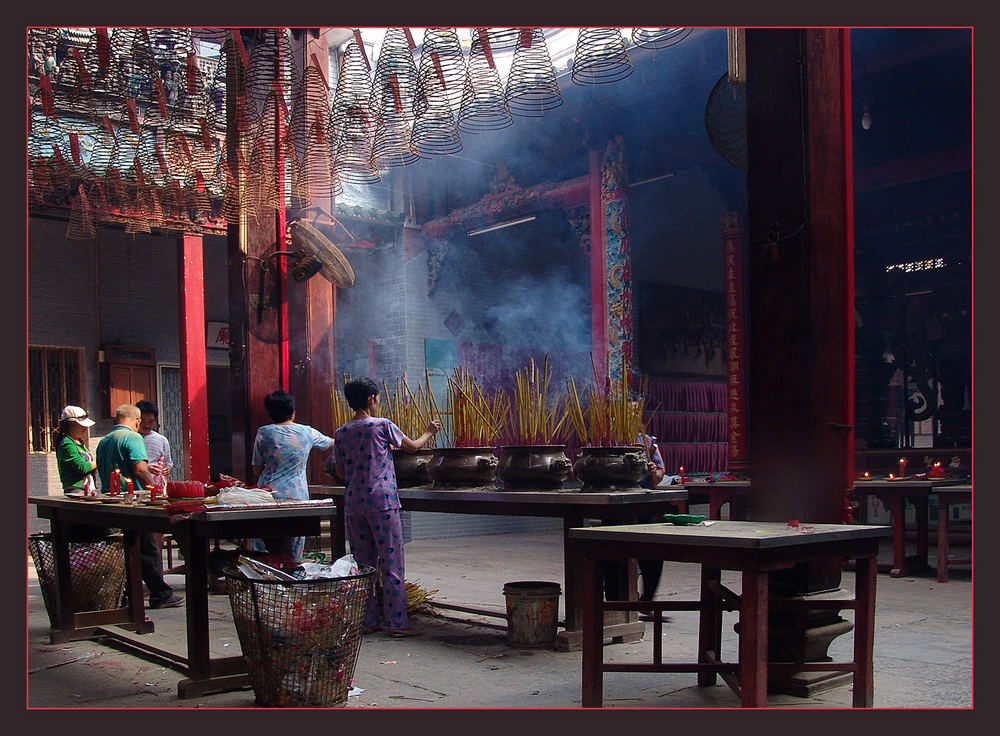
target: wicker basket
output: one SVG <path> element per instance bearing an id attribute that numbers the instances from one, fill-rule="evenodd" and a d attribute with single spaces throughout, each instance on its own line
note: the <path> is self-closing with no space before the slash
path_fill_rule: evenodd
<path id="1" fill-rule="evenodd" d="M 269 707 L 342 706 L 346 704 L 360 648 L 365 611 L 375 575 L 375 568 L 365 567 L 357 575 L 337 578 L 294 581 L 259 580 L 248 579 L 231 567 L 224 572 L 238 636 L 258 705 Z"/>
<path id="2" fill-rule="evenodd" d="M 111 535 L 92 542 L 73 542 L 69 543 L 71 585 L 75 612 L 114 609 L 121 605 L 125 587 L 125 553 L 122 535 Z M 59 613 L 56 603 L 55 572 L 55 558 L 51 533 L 29 535 L 28 542 L 29 551 L 34 563 L 43 599 L 52 628 L 58 627 Z"/>

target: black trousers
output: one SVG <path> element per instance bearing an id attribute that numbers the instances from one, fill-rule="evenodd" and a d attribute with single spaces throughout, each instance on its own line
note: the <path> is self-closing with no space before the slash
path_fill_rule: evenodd
<path id="1" fill-rule="evenodd" d="M 162 567 L 162 553 L 155 534 L 151 532 L 138 532 L 142 579 L 150 591 L 150 601 L 164 600 L 170 597 L 173 589 L 164 581 Z"/>

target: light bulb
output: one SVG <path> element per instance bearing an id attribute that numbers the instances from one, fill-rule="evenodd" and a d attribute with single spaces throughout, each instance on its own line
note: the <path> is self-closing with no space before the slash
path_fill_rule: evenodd
<path id="1" fill-rule="evenodd" d="M 864 130 L 870 130 L 872 121 L 869 107 L 867 104 L 863 106 L 863 112 L 861 120 L 861 125 Z"/>

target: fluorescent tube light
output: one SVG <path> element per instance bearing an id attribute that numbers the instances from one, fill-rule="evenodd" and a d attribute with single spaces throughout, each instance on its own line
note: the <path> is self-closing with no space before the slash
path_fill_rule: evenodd
<path id="1" fill-rule="evenodd" d="M 476 229 L 467 232 L 467 236 L 473 236 L 528 222 L 532 221 L 536 219 L 536 215 L 533 215 L 524 217 L 491 225 Z"/>

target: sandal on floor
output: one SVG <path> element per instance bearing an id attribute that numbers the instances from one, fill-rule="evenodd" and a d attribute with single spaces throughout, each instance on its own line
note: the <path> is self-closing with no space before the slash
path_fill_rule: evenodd
<path id="1" fill-rule="evenodd" d="M 404 629 L 388 629 L 387 632 L 390 637 L 395 638 L 401 638 L 418 636 L 422 633 L 411 628 L 406 628 Z"/>

